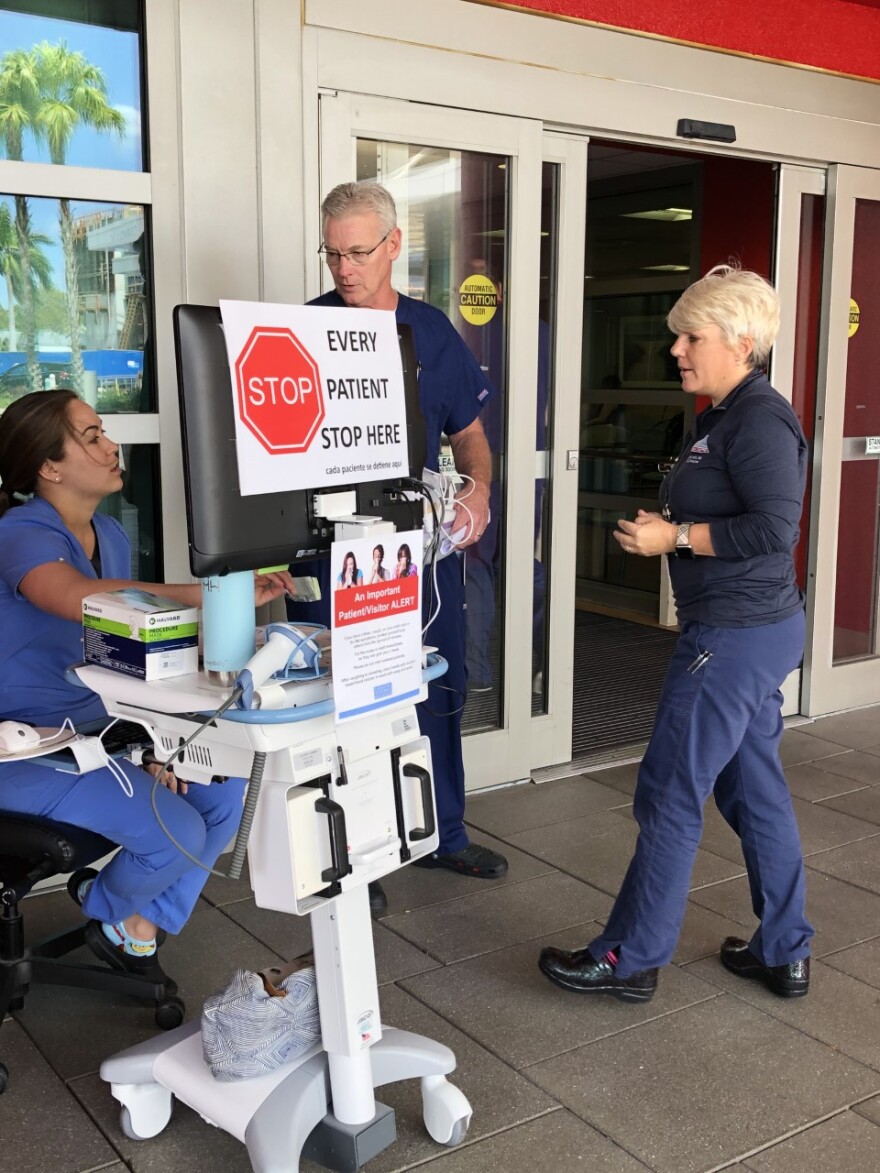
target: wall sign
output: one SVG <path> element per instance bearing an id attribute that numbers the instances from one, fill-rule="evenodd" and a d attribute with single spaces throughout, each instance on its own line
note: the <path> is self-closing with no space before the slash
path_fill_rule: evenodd
<path id="1" fill-rule="evenodd" d="M 482 326 L 487 324 L 494 316 L 497 308 L 498 300 L 496 287 L 490 278 L 481 274 L 475 274 L 465 279 L 459 289 L 459 309 L 463 318 L 473 325 Z"/>
<path id="2" fill-rule="evenodd" d="M 334 696 L 338 720 L 352 719 L 418 696 L 421 684 L 421 603 L 422 531 L 405 531 L 368 538 L 334 542 L 331 548 L 332 585 L 331 614 Z"/>
<path id="3" fill-rule="evenodd" d="M 848 332 L 848 337 L 852 338 L 859 328 L 860 320 L 860 307 L 853 297 L 850 298 Z"/>

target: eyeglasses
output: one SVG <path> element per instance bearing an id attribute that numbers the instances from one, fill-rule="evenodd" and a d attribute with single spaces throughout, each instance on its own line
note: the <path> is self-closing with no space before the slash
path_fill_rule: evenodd
<path id="1" fill-rule="evenodd" d="M 345 251 L 329 249 L 324 244 L 318 249 L 318 253 L 323 256 L 328 266 L 332 268 L 338 266 L 343 258 L 347 259 L 353 264 L 359 266 L 365 265 L 370 257 L 391 235 L 393 229 L 388 231 L 374 247 L 368 250 L 362 249 L 356 249 Z"/>

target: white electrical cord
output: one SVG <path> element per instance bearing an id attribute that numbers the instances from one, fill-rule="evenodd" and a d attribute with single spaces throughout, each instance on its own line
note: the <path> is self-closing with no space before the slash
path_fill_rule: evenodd
<path id="1" fill-rule="evenodd" d="M 60 738 L 64 734 L 65 730 L 69 728 L 71 734 L 76 736 L 76 730 L 71 719 L 67 716 L 57 731 L 49 736 L 44 738 L 40 738 L 37 744 L 41 745 L 47 745 L 52 743 Z"/>
<path id="2" fill-rule="evenodd" d="M 476 486 L 475 480 L 466 474 L 458 473 L 459 477 L 470 485 L 466 493 L 454 496 L 454 505 L 463 509 L 469 520 L 468 531 L 459 541 L 455 541 L 452 534 L 448 535 L 448 540 L 454 548 L 459 548 L 470 541 L 475 534 L 475 520 L 472 512 L 465 502 L 475 492 Z"/>

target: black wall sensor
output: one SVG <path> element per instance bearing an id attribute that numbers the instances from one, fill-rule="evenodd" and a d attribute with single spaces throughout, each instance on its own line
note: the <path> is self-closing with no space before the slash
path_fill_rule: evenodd
<path id="1" fill-rule="evenodd" d="M 736 133 L 734 125 L 705 122 L 686 119 L 679 119 L 677 125 L 677 136 L 686 138 L 710 140 L 732 143 L 736 141 Z"/>

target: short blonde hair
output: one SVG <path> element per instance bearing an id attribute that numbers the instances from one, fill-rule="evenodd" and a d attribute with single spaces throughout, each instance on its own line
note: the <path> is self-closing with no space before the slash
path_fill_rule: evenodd
<path id="1" fill-rule="evenodd" d="M 667 317 L 667 326 L 676 335 L 713 325 L 719 328 L 727 345 L 732 348 L 741 338 L 748 337 L 754 342 L 749 361 L 753 367 L 764 367 L 778 333 L 780 321 L 780 304 L 778 294 L 771 284 L 759 274 L 730 265 L 717 265 L 702 278 L 688 287 L 672 308 Z"/>

